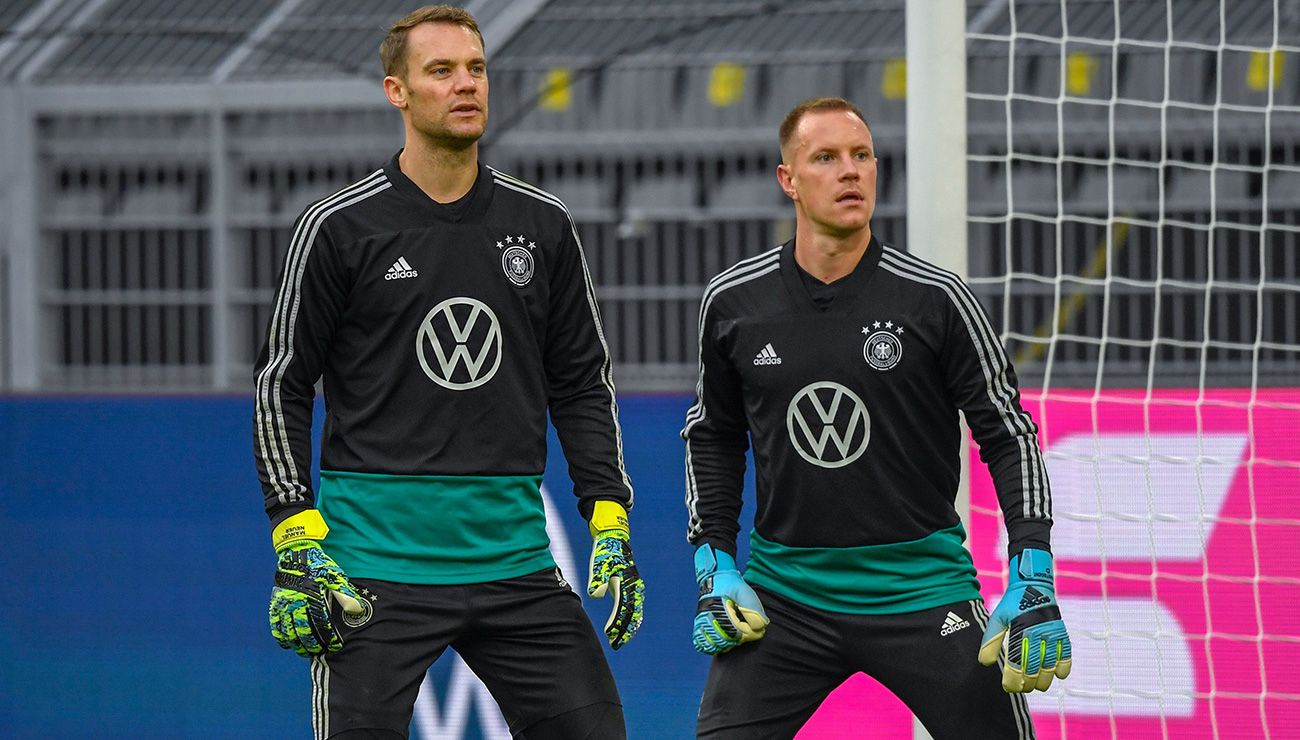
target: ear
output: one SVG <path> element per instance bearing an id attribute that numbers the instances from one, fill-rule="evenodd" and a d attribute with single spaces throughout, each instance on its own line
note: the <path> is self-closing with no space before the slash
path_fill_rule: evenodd
<path id="1" fill-rule="evenodd" d="M 783 163 L 778 165 L 777 170 L 777 176 L 778 182 L 782 190 L 794 201 L 798 201 L 798 197 L 793 184 L 793 174 L 788 165 Z"/>
<path id="2" fill-rule="evenodd" d="M 408 107 L 407 96 L 407 92 L 403 81 L 399 78 L 390 75 L 383 78 L 383 85 L 385 94 L 389 102 L 395 107 L 403 110 Z"/>

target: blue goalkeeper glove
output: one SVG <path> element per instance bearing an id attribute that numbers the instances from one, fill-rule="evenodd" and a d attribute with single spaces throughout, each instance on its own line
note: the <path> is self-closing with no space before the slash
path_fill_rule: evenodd
<path id="1" fill-rule="evenodd" d="M 699 586 L 699 597 L 692 635 L 695 648 L 701 653 L 712 655 L 726 652 L 746 642 L 755 641 L 762 638 L 769 620 L 757 595 L 741 576 L 732 555 L 705 544 L 697 548 L 694 558 L 696 580 Z"/>
<path id="2" fill-rule="evenodd" d="M 630 640 L 642 624 L 645 598 L 645 587 L 633 559 L 626 510 L 618 503 L 602 500 L 595 503 L 589 527 L 593 540 L 590 562 L 590 576 L 587 588 L 588 594 L 595 598 L 612 597 L 613 607 L 603 630 L 611 647 L 617 650 Z"/>
<path id="3" fill-rule="evenodd" d="M 1008 692 L 1028 693 L 1036 689 L 1047 691 L 1054 677 L 1065 679 L 1072 669 L 1071 643 L 1055 597 L 1052 555 L 1044 550 L 1026 549 L 1009 561 L 1010 576 L 1007 590 L 993 613 L 983 635 L 979 661 L 986 666 L 997 662 L 1002 649 L 1003 635 L 1009 631 L 1006 662 L 1003 668 L 1003 688 Z"/>
<path id="4" fill-rule="evenodd" d="M 336 600 L 347 614 L 356 615 L 363 613 L 360 596 L 340 568 L 321 548 L 316 540 L 323 537 L 329 531 L 317 510 L 308 510 L 288 518 L 277 527 L 274 534 L 278 559 L 269 612 L 272 635 L 283 649 L 291 649 L 300 655 L 307 656 L 338 651 L 344 642 L 332 621 L 330 611 L 330 598 Z"/>

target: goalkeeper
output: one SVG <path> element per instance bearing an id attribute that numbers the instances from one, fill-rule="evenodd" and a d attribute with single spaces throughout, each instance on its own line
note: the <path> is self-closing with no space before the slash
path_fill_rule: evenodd
<path id="1" fill-rule="evenodd" d="M 576 228 L 555 197 L 481 164 L 476 147 L 488 121 L 488 77 L 481 36 L 473 16 L 459 8 L 429 5 L 396 22 L 380 46 L 385 92 L 405 123 L 405 148 L 373 174 L 306 209 L 296 223 L 256 371 L 255 450 L 278 562 L 270 606 L 270 631 L 282 647 L 310 657 L 315 737 L 406 738 L 418 690 L 431 664 L 451 646 L 486 684 L 515 737 L 531 740 L 626 737 L 622 707 L 600 638 L 550 552 L 540 485 L 545 464 L 548 412 L 564 449 L 580 509 L 593 537 L 587 592 L 613 601 L 603 636 L 615 650 L 628 642 L 642 622 L 644 587 L 633 561 L 627 516 L 634 494 L 624 468 L 610 360 Z M 323 379 L 325 410 L 319 490 L 310 487 L 313 395 L 316 380 Z"/>
<path id="2" fill-rule="evenodd" d="M 701 738 L 792 738 L 833 688 L 860 670 L 875 678 L 905 702 L 935 738 L 1026 738 L 1034 734 L 1024 694 L 1070 674 L 1071 648 L 1054 593 L 1049 486 L 1034 423 L 1020 405 L 1015 375 L 977 300 L 959 278 L 884 244 L 871 230 L 878 166 L 873 141 L 861 112 L 842 98 L 817 98 L 794 107 L 780 127 L 779 184 L 796 206 L 795 239 L 723 271 L 705 289 L 700 318 L 700 378 L 684 429 L 689 528 L 700 595 L 693 633 L 695 648 L 713 657 L 697 720 Z M 995 483 L 1009 536 L 1010 585 L 992 615 L 986 612 L 954 502 L 960 479 L 960 412 L 964 413 Z M 746 449 L 752 442 L 758 504 L 743 578 L 735 558 Z"/>

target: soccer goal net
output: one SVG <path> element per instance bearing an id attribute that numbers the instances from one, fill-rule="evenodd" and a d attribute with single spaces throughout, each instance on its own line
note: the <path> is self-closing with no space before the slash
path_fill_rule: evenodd
<path id="1" fill-rule="evenodd" d="M 1020 375 L 1025 405 L 1038 422 L 1052 483 L 1058 588 L 1075 647 L 1075 673 L 1030 700 L 1040 738 L 1300 737 L 1300 390 L 1300 3 L 1291 0 L 969 0 L 967 33 L 969 279 L 986 306 Z M 975 464 L 971 492 L 973 548 L 988 597 L 997 598 L 1005 584 L 1005 539 L 991 485 Z"/>

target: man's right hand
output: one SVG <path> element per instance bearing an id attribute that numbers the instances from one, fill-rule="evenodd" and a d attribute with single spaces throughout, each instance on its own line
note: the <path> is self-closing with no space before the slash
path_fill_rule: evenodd
<path id="1" fill-rule="evenodd" d="M 364 611 L 359 594 L 339 567 L 310 536 L 323 537 L 329 530 L 316 510 L 308 510 L 285 520 L 273 533 L 278 559 L 269 611 L 271 634 L 283 649 L 291 649 L 305 657 L 339 650 L 344 642 L 331 620 L 330 599 L 337 600 L 346 614 L 359 615 Z"/>
<path id="2" fill-rule="evenodd" d="M 336 651 L 342 647 L 342 639 L 331 619 L 329 598 L 335 598 L 347 614 L 361 614 L 363 610 L 359 595 L 343 572 L 315 541 L 298 541 L 280 550 L 270 605 L 271 634 L 284 649 L 292 649 L 300 655 L 307 656 Z"/>
<path id="3" fill-rule="evenodd" d="M 692 635 L 695 648 L 701 653 L 713 655 L 728 651 L 744 643 L 761 639 L 769 622 L 759 598 L 738 572 L 733 556 L 705 544 L 697 548 L 694 559 L 696 579 L 700 589 Z"/>

